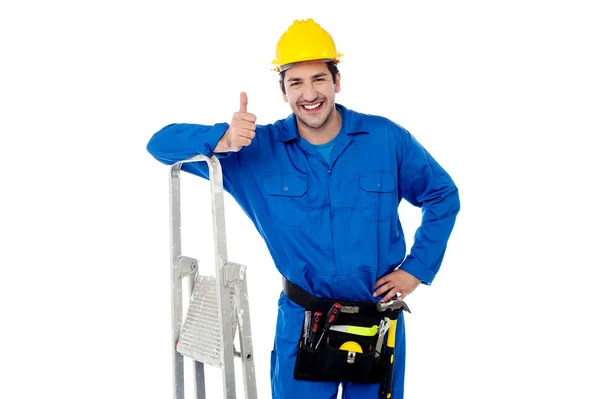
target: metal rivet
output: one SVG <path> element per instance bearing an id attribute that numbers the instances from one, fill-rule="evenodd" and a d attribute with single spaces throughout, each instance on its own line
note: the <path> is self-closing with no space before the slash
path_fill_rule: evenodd
<path id="1" fill-rule="evenodd" d="M 380 187 L 380 183 L 377 183 L 377 186 Z"/>
<path id="2" fill-rule="evenodd" d="M 286 190 L 287 192 L 288 189 L 287 185 L 286 187 L 285 185 L 284 190 Z"/>

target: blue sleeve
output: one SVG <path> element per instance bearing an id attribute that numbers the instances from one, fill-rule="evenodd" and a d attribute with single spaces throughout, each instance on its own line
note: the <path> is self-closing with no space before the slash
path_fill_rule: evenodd
<path id="1" fill-rule="evenodd" d="M 246 201 L 238 178 L 240 157 L 240 152 L 214 153 L 213 150 L 230 125 L 226 123 L 218 123 L 211 126 L 185 123 L 166 125 L 151 137 L 146 147 L 148 152 L 161 163 L 169 165 L 188 159 L 200 154 L 209 157 L 216 156 L 220 160 L 223 179 L 223 186 L 226 191 L 233 195 L 235 199 L 241 202 Z M 208 163 L 204 161 L 187 162 L 182 165 L 181 170 L 198 176 L 208 180 L 210 178 L 209 173 Z"/>
<path id="2" fill-rule="evenodd" d="M 211 126 L 182 123 L 180 124 L 171 124 L 164 127 L 153 135 L 148 142 L 146 149 L 158 161 L 167 165 L 171 165 L 200 154 L 208 156 L 216 155 L 221 158 L 228 157 L 231 153 L 214 154 L 213 151 L 218 142 L 230 126 L 226 123 L 219 123 Z"/>
<path id="3" fill-rule="evenodd" d="M 397 137 L 397 149 L 399 173 L 399 196 L 413 205 L 422 209 L 422 217 L 421 224 L 415 232 L 414 243 L 409 254 L 399 268 L 417 277 L 425 284 L 431 284 L 437 273 L 443 260 L 449 238 L 454 226 L 457 215 L 460 209 L 460 202 L 457 188 L 451 177 L 431 155 L 409 132 L 401 128 Z"/>

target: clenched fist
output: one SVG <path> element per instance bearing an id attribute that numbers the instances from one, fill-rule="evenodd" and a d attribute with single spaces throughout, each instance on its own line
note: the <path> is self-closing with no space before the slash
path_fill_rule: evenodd
<path id="1" fill-rule="evenodd" d="M 247 112 L 248 98 L 246 92 L 240 92 L 240 107 L 239 112 L 235 112 L 234 114 L 229 128 L 220 140 L 217 145 L 214 152 L 227 152 L 231 151 L 235 152 L 239 151 L 244 146 L 248 146 L 255 136 L 256 124 L 255 125 L 256 117 L 254 114 Z"/>

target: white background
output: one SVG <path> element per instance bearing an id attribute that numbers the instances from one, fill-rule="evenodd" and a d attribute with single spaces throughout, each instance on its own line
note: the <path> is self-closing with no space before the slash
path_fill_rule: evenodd
<path id="1" fill-rule="evenodd" d="M 462 208 L 442 267 L 432 286 L 419 288 L 407 301 L 414 312 L 406 317 L 408 342 L 406 398 L 598 398 L 599 327 L 596 320 L 599 302 L 594 277 L 598 275 L 598 144 L 600 100 L 599 15 L 588 1 L 267 2 L 133 1 L 19 1 L 0 5 L 0 101 L 2 184 L 1 207 L 0 320 L 0 398 L 171 398 L 168 168 L 154 160 L 144 149 L 151 135 L 170 122 L 211 123 L 228 121 L 238 108 L 240 90 L 248 92 L 250 109 L 262 124 L 286 117 L 290 111 L 279 95 L 276 74 L 269 70 L 277 39 L 294 19 L 312 17 L 332 34 L 343 54 L 341 103 L 359 111 L 387 116 L 412 132 L 453 176 L 461 192 Z M 229 259 L 247 265 L 257 382 L 260 399 L 270 397 L 269 368 L 280 279 L 257 232 L 228 195 L 226 207 Z M 211 271 L 212 242 L 207 183 L 184 175 L 184 251 Z M 419 210 L 401 206 L 409 241 L 419 221 Z M 207 370 L 209 398 L 221 398 L 220 372 Z"/>

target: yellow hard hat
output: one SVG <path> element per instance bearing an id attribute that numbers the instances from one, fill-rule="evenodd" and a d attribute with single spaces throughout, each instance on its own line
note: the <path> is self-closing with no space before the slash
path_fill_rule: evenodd
<path id="1" fill-rule="evenodd" d="M 343 54 L 338 53 L 333 39 L 330 34 L 310 18 L 305 20 L 295 20 L 291 26 L 286 30 L 280 38 L 277 44 L 276 51 L 276 55 L 272 62 L 274 66 L 273 70 L 279 72 L 286 69 L 285 67 L 298 62 L 316 60 L 330 60 L 337 64 L 339 63 Z"/>

